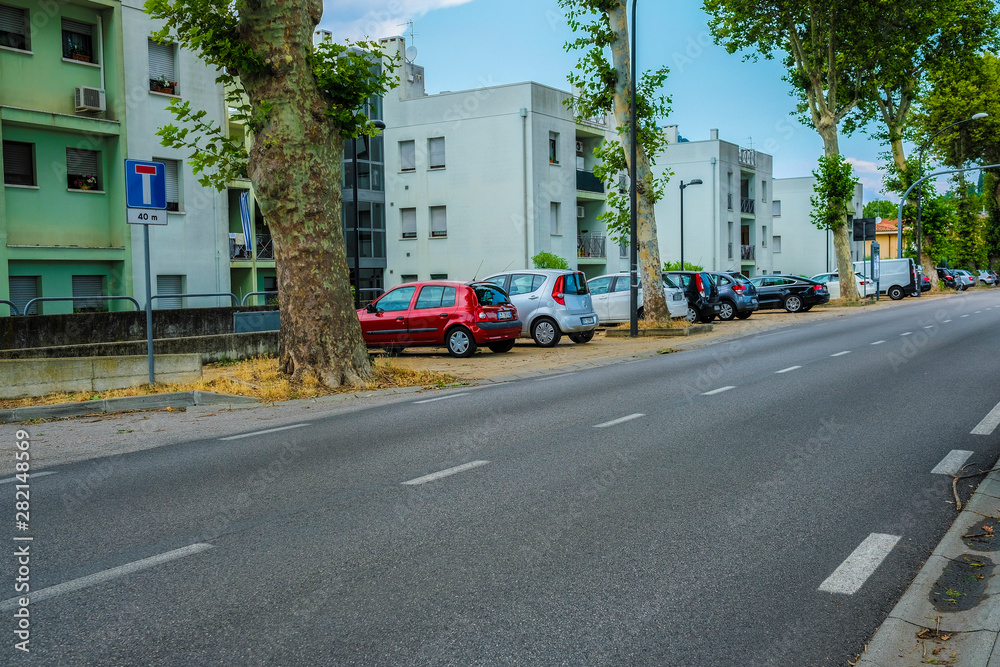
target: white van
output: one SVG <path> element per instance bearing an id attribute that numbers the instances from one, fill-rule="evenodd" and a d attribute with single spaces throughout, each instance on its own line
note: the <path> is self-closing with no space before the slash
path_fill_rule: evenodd
<path id="1" fill-rule="evenodd" d="M 917 293 L 919 289 L 917 282 L 916 265 L 910 257 L 901 259 L 881 259 L 880 264 L 880 275 L 877 281 L 880 294 L 886 295 L 893 300 L 899 300 L 906 296 Z M 875 279 L 869 275 L 871 271 L 871 260 L 854 262 L 854 269 L 865 277 Z"/>

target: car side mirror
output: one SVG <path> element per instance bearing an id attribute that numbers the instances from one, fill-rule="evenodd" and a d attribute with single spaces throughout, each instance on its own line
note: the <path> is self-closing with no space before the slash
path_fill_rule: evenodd
<path id="1" fill-rule="evenodd" d="M 366 307 L 366 311 L 369 313 L 373 314 L 378 312 L 378 310 L 377 306 L 373 303 L 369 303 Z"/>

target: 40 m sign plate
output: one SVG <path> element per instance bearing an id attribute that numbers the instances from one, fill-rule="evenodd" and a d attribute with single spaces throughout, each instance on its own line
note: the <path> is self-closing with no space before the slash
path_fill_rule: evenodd
<path id="1" fill-rule="evenodd" d="M 127 221 L 129 224 L 152 225 L 167 225 L 167 211 L 164 209 L 155 209 L 127 208 Z"/>

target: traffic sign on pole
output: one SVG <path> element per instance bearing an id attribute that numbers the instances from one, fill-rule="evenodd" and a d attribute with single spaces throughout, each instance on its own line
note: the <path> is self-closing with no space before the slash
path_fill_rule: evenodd
<path id="1" fill-rule="evenodd" d="M 161 209 L 165 210 L 167 206 L 166 197 L 166 172 L 164 163 L 125 159 L 126 190 L 127 208 Z"/>

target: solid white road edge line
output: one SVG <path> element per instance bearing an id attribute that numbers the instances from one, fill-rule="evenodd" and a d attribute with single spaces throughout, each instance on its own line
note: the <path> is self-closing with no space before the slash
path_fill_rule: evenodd
<path id="1" fill-rule="evenodd" d="M 865 582 L 889 554 L 902 536 L 872 533 L 852 553 L 825 581 L 821 583 L 818 590 L 831 593 L 837 593 L 850 595 L 858 591 Z"/>
<path id="2" fill-rule="evenodd" d="M 801 366 L 792 366 L 775 372 L 775 374 L 781 374 L 785 373 L 802 368 Z"/>
<path id="3" fill-rule="evenodd" d="M 29 598 L 32 604 L 63 594 L 72 592 L 117 578 L 173 560 L 191 555 L 213 548 L 213 545 L 206 543 L 197 543 L 188 546 L 83 577 L 32 592 L 23 596 Z M 19 598 L 11 598 L 0 602 L 0 611 L 8 611 L 19 607 Z"/>
<path id="4" fill-rule="evenodd" d="M 991 435 L 998 425 L 1000 425 L 1000 402 L 991 411 L 971 432 L 971 434 L 978 435 Z"/>
<path id="5" fill-rule="evenodd" d="M 703 393 L 702 395 L 709 396 L 721 393 L 735 388 L 735 386 L 726 386 L 720 388 Z"/>
<path id="6" fill-rule="evenodd" d="M 630 415 L 616 419 L 606 422 L 600 424 L 594 425 L 594 428 L 603 428 L 612 426 L 626 422 L 646 415 L 643 413 L 635 413 Z"/>
<path id="7" fill-rule="evenodd" d="M 837 357 L 845 355 L 850 354 L 850 351 L 844 351 L 829 355 L 832 357 Z"/>
<path id="8" fill-rule="evenodd" d="M 974 452 L 966 450 L 953 450 L 930 472 L 933 474 L 942 474 L 951 476 L 956 475 L 968 459 Z"/>
<path id="9" fill-rule="evenodd" d="M 414 401 L 414 404 L 421 404 L 444 400 L 466 395 L 471 392 L 460 392 L 458 393 L 450 394 L 448 395 L 434 398 L 417 401 Z"/>
<path id="10" fill-rule="evenodd" d="M 56 471 L 45 471 L 41 472 L 31 472 L 27 473 L 29 481 L 34 478 L 50 475 L 56 474 Z M 6 479 L 0 480 L 0 484 L 12 483 L 20 480 L 15 477 L 11 477 Z"/>
<path id="11" fill-rule="evenodd" d="M 401 483 L 404 485 L 418 485 L 433 481 L 465 471 L 471 469 L 485 465 L 490 462 L 481 460 L 475 461 L 457 466 L 410 480 Z"/>
<path id="12" fill-rule="evenodd" d="M 234 440 L 282 431 L 297 428 L 309 426 L 309 422 L 286 426 L 237 435 L 219 438 L 219 440 L 224 441 Z"/>

